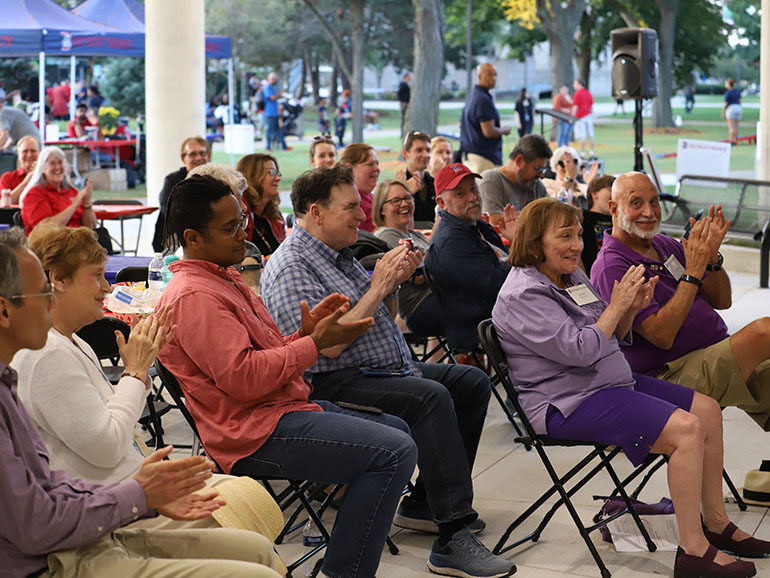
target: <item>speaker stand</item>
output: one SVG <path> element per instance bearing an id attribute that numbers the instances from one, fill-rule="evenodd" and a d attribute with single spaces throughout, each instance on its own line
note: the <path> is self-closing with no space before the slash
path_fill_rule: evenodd
<path id="1" fill-rule="evenodd" d="M 643 172 L 644 167 L 642 151 L 643 145 L 643 123 L 642 110 L 643 100 L 640 98 L 635 100 L 635 109 L 634 126 L 635 130 L 634 163 L 634 171 Z"/>

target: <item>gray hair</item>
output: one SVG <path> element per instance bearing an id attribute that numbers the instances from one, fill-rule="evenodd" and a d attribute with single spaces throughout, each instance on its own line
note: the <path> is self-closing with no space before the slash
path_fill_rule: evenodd
<path id="1" fill-rule="evenodd" d="M 187 178 L 196 175 L 208 175 L 228 185 L 231 190 L 238 196 L 242 196 L 248 187 L 248 183 L 245 177 L 238 171 L 224 164 L 210 163 L 198 166 L 187 174 Z"/>
<path id="2" fill-rule="evenodd" d="M 26 249 L 27 241 L 23 228 L 14 227 L 9 229 L 0 231 L 0 296 L 5 298 L 11 300 L 12 296 L 23 293 L 23 283 L 20 275 L 17 258 L 14 251 Z"/>
<path id="3" fill-rule="evenodd" d="M 554 151 L 552 156 L 550 160 L 550 165 L 551 169 L 555 172 L 558 164 L 562 159 L 565 154 L 569 153 L 572 157 L 575 162 L 579 162 L 579 155 L 576 149 L 570 146 L 561 146 Z"/>
<path id="4" fill-rule="evenodd" d="M 21 198 L 23 199 L 31 188 L 38 186 L 45 186 L 46 182 L 44 172 L 47 163 L 50 157 L 54 156 L 62 160 L 64 165 L 64 177 L 61 184 L 61 188 L 73 188 L 74 186 L 69 176 L 71 167 L 67 160 L 64 152 L 58 147 L 50 146 L 43 148 L 39 156 L 37 163 L 29 182 L 22 194 Z"/>

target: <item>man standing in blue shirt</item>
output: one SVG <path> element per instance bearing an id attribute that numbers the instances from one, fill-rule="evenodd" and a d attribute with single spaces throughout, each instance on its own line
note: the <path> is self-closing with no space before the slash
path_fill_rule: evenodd
<path id="1" fill-rule="evenodd" d="M 277 87 L 278 81 L 278 76 L 274 71 L 268 74 L 268 82 L 263 89 L 263 94 L 265 103 L 264 116 L 267 125 L 266 138 L 266 151 L 272 151 L 272 146 L 274 142 L 278 142 L 283 150 L 292 150 L 286 146 L 282 129 L 279 124 L 279 108 L 277 100 L 281 97 L 281 90 Z"/>
<path id="2" fill-rule="evenodd" d="M 477 83 L 469 95 L 464 108 L 461 119 L 461 146 L 464 162 L 473 172 L 479 173 L 502 165 L 502 136 L 510 134 L 511 126 L 500 126 L 500 118 L 492 96 L 489 91 L 496 86 L 497 71 L 491 63 L 484 63 L 479 66 L 477 74 Z"/>

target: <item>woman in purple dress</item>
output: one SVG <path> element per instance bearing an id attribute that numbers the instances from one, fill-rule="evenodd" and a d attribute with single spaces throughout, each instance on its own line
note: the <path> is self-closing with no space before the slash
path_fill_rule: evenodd
<path id="1" fill-rule="evenodd" d="M 578 265 L 583 246 L 580 210 L 554 199 L 545 197 L 527 205 L 520 214 L 509 257 L 512 268 L 493 309 L 493 318 L 522 406 L 537 433 L 563 439 L 573 439 L 619 445 L 634 465 L 642 463 L 649 453 L 669 455 L 668 480 L 681 537 L 673 574 L 677 578 L 728 576 L 736 578 L 756 575 L 754 563 L 737 560 L 716 548 L 728 550 L 740 556 L 762 557 L 770 551 L 770 543 L 755 539 L 731 523 L 724 508 L 721 481 L 723 458 L 721 410 L 715 401 L 688 388 L 643 375 L 633 374 L 619 346 L 619 340 L 629 343 L 635 311 L 649 303 L 658 277 L 645 281 L 643 266 L 632 267 L 615 287 L 609 303 L 604 302 Z"/>

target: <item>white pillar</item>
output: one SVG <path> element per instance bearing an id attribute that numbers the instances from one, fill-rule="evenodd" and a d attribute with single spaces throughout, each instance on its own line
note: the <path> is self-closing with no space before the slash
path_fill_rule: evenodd
<path id="1" fill-rule="evenodd" d="M 145 67 L 147 158 L 147 203 L 156 205 L 164 177 L 181 166 L 180 153 L 181 144 L 188 137 L 205 134 L 205 67 L 204 0 L 147 0 L 145 7 L 146 30 L 145 34 L 146 56 Z"/>
<path id="2" fill-rule="evenodd" d="M 39 54 L 39 96 L 38 94 L 40 108 L 38 113 L 39 129 L 41 137 L 41 143 L 45 142 L 46 120 L 45 110 L 46 98 L 45 75 L 45 52 L 41 51 Z"/>
<path id="3" fill-rule="evenodd" d="M 758 172 L 760 180 L 770 180 L 770 0 L 762 0 L 761 5 L 762 12 L 761 19 L 760 64 L 760 129 L 757 143 L 760 148 L 758 156 L 759 163 Z M 770 199 L 760 199 L 765 204 L 770 205 Z"/>

